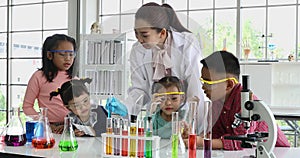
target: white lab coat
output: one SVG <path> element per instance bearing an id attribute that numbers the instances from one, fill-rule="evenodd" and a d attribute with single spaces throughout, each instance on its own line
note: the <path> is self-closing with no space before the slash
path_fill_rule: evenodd
<path id="1" fill-rule="evenodd" d="M 186 94 L 187 98 L 191 97 L 196 96 L 201 100 L 199 108 L 200 112 L 202 111 L 203 107 L 204 93 L 202 89 L 202 85 L 199 79 L 201 75 L 201 71 L 202 65 L 200 61 L 202 58 L 202 54 L 199 42 L 193 34 L 185 32 L 181 33 L 172 31 L 172 38 L 173 36 L 171 47 L 171 59 L 173 66 L 171 69 L 172 76 L 175 76 L 184 81 L 187 82 Z M 152 52 L 152 49 L 146 49 L 137 41 L 133 46 L 131 52 L 129 60 L 130 61 L 131 81 L 131 85 L 128 91 L 128 97 L 126 100 L 126 105 L 127 105 L 129 114 L 137 114 L 141 110 L 141 106 L 145 105 L 151 101 L 151 90 L 153 82 Z M 135 106 L 135 101 L 142 93 L 144 96 L 143 105 L 139 105 Z"/>

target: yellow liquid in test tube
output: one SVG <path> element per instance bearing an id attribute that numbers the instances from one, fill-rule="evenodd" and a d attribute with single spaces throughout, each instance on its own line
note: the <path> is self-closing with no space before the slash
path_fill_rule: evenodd
<path id="1" fill-rule="evenodd" d="M 112 137 L 107 137 L 106 140 L 106 154 L 108 155 L 112 155 L 112 148 L 113 150 L 112 143 Z M 113 130 L 112 128 L 107 128 L 107 134 L 112 134 Z"/>
<path id="2" fill-rule="evenodd" d="M 132 157 L 136 157 L 136 150 L 137 152 L 136 143 L 136 139 L 130 139 L 130 149 L 129 156 Z M 136 126 L 132 126 L 131 128 L 130 126 L 130 135 L 132 136 L 136 136 L 137 128 Z"/>

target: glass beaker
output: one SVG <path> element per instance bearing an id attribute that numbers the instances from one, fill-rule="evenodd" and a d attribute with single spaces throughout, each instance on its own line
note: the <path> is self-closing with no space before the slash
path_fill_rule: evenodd
<path id="1" fill-rule="evenodd" d="M 8 146 L 24 146 L 22 145 L 26 144 L 26 136 L 24 128 L 19 115 L 19 108 L 17 107 L 13 107 L 13 110 L 12 117 L 7 126 L 6 130 L 6 134 L 4 140 L 5 144 Z"/>
<path id="2" fill-rule="evenodd" d="M 48 108 L 40 108 L 40 110 L 39 119 L 35 129 L 34 136 L 32 139 L 32 146 L 35 148 L 40 149 L 44 149 L 51 148 L 54 146 L 55 142 L 55 140 L 52 134 L 52 133 L 47 115 Z"/>
<path id="3" fill-rule="evenodd" d="M 32 141 L 32 137 L 34 136 L 34 131 L 36 127 L 39 117 L 39 115 L 27 115 L 26 117 L 26 121 L 25 125 L 26 129 L 26 135 L 27 143 L 30 143 L 30 145 Z"/>
<path id="4" fill-rule="evenodd" d="M 204 136 L 203 140 L 204 158 L 211 158 L 212 146 L 212 113 L 212 106 L 211 101 L 205 101 L 204 104 L 204 115 L 203 113 L 204 119 L 203 125 L 204 127 Z"/>
<path id="5" fill-rule="evenodd" d="M 78 143 L 75 137 L 75 135 L 72 124 L 73 122 L 73 118 L 71 117 L 65 117 L 64 120 L 64 129 L 62 134 L 61 139 L 59 143 L 59 147 L 60 151 L 76 151 L 78 147 Z"/>

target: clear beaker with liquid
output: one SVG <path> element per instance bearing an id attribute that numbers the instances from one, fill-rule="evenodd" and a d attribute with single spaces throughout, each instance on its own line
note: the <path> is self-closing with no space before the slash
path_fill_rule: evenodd
<path id="1" fill-rule="evenodd" d="M 6 134 L 4 140 L 5 144 L 8 146 L 24 146 L 22 145 L 26 144 L 26 136 L 24 128 L 19 115 L 19 108 L 17 107 L 13 107 L 13 111 L 11 119 L 7 125 L 6 130 Z"/>
<path id="2" fill-rule="evenodd" d="M 55 142 L 55 140 L 52 133 L 47 115 L 48 108 L 40 108 L 40 110 L 39 119 L 35 129 L 34 136 L 32 139 L 32 146 L 37 149 L 44 149 L 51 148 L 54 146 Z"/>
<path id="3" fill-rule="evenodd" d="M 78 147 L 78 143 L 75 137 L 75 135 L 72 124 L 73 122 L 73 118 L 71 117 L 65 117 L 64 120 L 64 129 L 62 134 L 61 139 L 59 143 L 59 147 L 60 151 L 76 151 Z"/>

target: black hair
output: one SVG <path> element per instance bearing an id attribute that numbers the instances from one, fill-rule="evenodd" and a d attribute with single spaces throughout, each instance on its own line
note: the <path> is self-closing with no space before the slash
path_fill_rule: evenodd
<path id="1" fill-rule="evenodd" d="M 43 74 L 46 78 L 48 82 L 52 82 L 55 77 L 57 76 L 58 70 L 56 66 L 54 65 L 53 61 L 48 59 L 47 54 L 48 51 L 51 50 L 55 50 L 59 45 L 62 41 L 67 41 L 73 44 L 74 51 L 76 52 L 77 48 L 75 39 L 69 36 L 62 34 L 54 34 L 54 35 L 47 37 L 43 44 L 42 49 L 42 68 L 38 69 L 44 72 L 43 73 Z M 77 67 L 76 65 L 77 63 L 76 58 L 75 56 L 72 66 L 66 71 L 68 75 L 68 76 L 70 79 L 74 77 L 75 76 L 77 71 Z"/>
<path id="2" fill-rule="evenodd" d="M 162 78 L 158 81 L 153 83 L 152 90 L 152 94 L 156 93 L 162 88 L 168 88 L 173 86 L 177 87 L 178 91 L 179 92 L 183 92 L 184 89 L 182 81 L 177 78 L 178 77 L 172 76 L 167 76 Z"/>
<path id="3" fill-rule="evenodd" d="M 204 65 L 202 66 L 208 69 L 212 69 L 219 73 L 223 73 L 230 74 L 234 75 L 237 79 L 239 79 L 240 71 L 240 66 L 238 58 L 235 57 L 232 53 L 225 51 L 216 51 L 207 57 L 203 59 L 200 62 Z"/>
<path id="4" fill-rule="evenodd" d="M 151 28 L 157 30 L 155 31 L 159 32 L 164 28 L 170 32 L 171 28 L 179 32 L 191 32 L 182 25 L 177 16 L 173 8 L 168 4 L 164 4 L 160 5 L 154 2 L 150 2 L 143 5 L 138 10 L 135 15 L 135 19 L 142 19 L 149 23 L 152 27 Z"/>
<path id="5" fill-rule="evenodd" d="M 62 88 L 58 88 L 57 90 L 50 93 L 50 101 L 54 95 L 55 96 L 56 96 L 60 94 L 62 100 L 65 106 L 69 104 L 67 103 L 75 98 L 73 97 L 78 97 L 84 93 L 89 94 L 88 90 L 85 84 L 86 83 L 91 83 L 92 79 L 88 78 L 84 78 L 86 79 L 73 79 L 64 83 L 61 87 Z"/>

